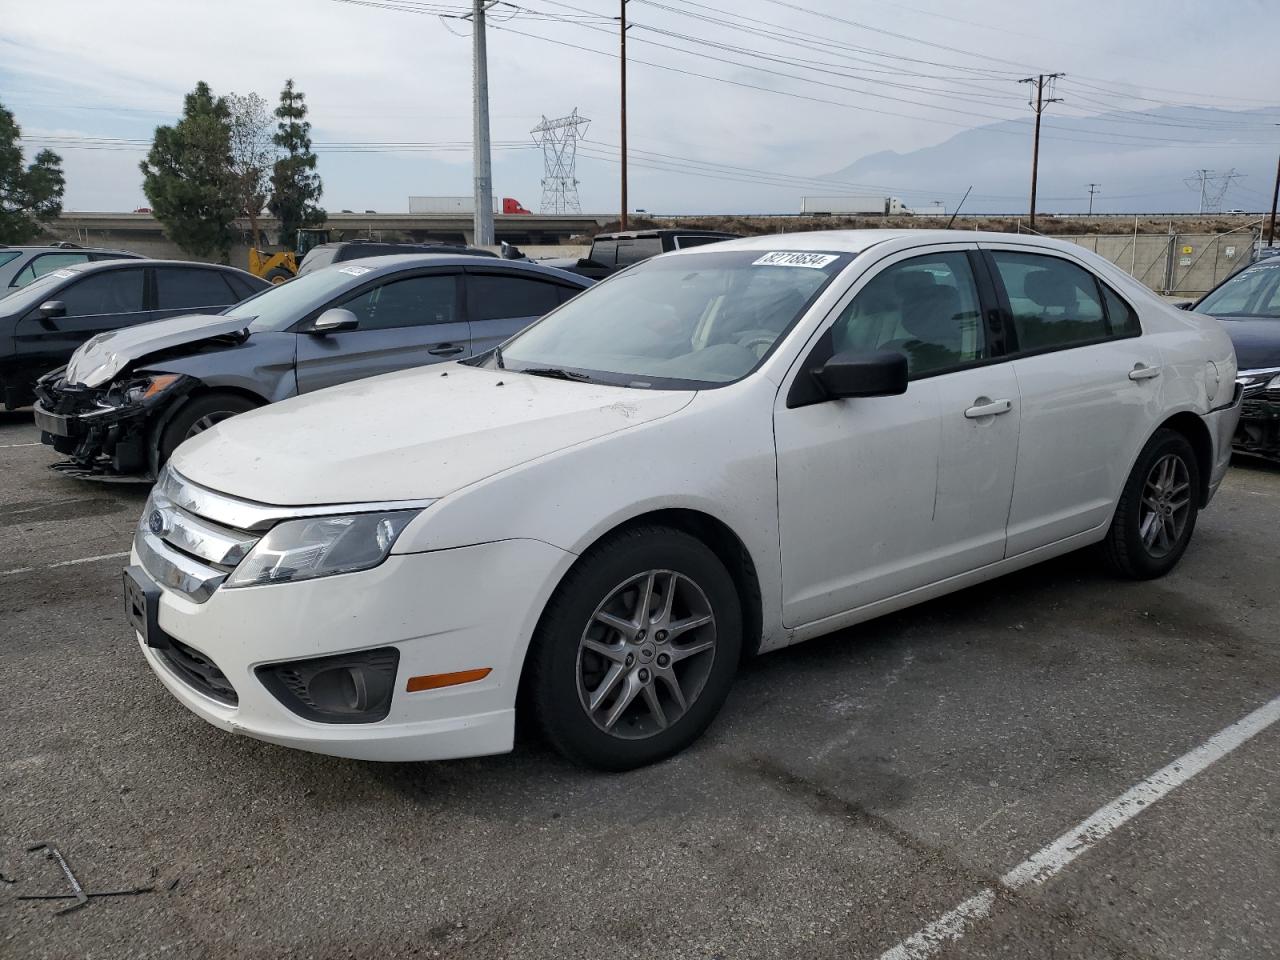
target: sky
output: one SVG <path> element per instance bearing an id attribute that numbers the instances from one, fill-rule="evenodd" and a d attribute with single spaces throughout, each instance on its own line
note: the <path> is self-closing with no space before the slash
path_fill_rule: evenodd
<path id="1" fill-rule="evenodd" d="M 896 155 L 937 148 L 965 131 L 963 161 L 998 178 L 985 209 L 1020 209 L 1029 158 L 1032 114 L 1022 76 L 1065 72 L 1044 115 L 1043 160 L 1051 193 L 1084 195 L 1086 181 L 1103 182 L 1097 208 L 1160 209 L 1199 201 L 1180 181 L 1195 169 L 1248 168 L 1226 204 L 1261 210 L 1271 194 L 1264 160 L 1280 149 L 1280 127 L 1263 110 L 1280 86 L 1280 67 L 1266 44 L 1251 54 L 1247 38 L 1277 34 L 1280 6 L 1260 0 L 1215 5 L 1199 0 L 1077 0 L 1071 3 L 988 0 L 627 0 L 631 208 L 657 213 L 777 213 L 798 211 L 803 195 L 855 193 L 847 178 L 879 154 L 874 184 L 922 205 L 925 195 L 953 205 L 973 177 L 947 149 L 895 182 Z M 146 205 L 137 168 L 156 125 L 175 121 L 185 93 L 203 79 L 218 93 L 258 93 L 273 103 L 287 76 L 308 96 L 327 209 L 406 211 L 409 196 L 471 193 L 471 23 L 447 16 L 470 6 L 463 0 L 155 0 L 6 0 L 0 23 L 0 103 L 15 113 L 30 153 L 48 144 L 65 159 L 67 211 L 129 210 Z M 608 213 L 618 207 L 618 0 L 514 0 L 489 9 L 489 81 L 495 193 L 540 209 L 543 157 L 530 132 L 540 119 L 578 112 L 589 119 L 576 163 L 583 211 Z M 1053 164 L 1054 140 L 1098 144 L 1089 168 Z M 1144 177 L 1144 156 L 1160 169 L 1161 188 L 1142 200 L 1130 184 Z M 1214 110 L 1168 113 L 1169 104 Z"/>

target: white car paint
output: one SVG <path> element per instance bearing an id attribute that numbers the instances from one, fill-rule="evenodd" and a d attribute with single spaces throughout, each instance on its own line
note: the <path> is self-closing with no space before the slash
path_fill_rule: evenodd
<path id="1" fill-rule="evenodd" d="M 1170 416 L 1185 412 L 1204 419 L 1212 441 L 1210 496 L 1225 475 L 1238 408 L 1218 385 L 1234 382 L 1234 352 L 1216 321 L 1171 308 L 1110 264 L 1073 245 L 1036 237 L 933 231 L 848 231 L 744 239 L 666 255 L 697 258 L 708 250 L 824 251 L 856 254 L 753 373 L 730 385 L 698 391 L 658 391 L 561 381 L 453 364 L 386 375 L 287 401 L 228 420 L 178 448 L 170 467 L 184 480 L 235 498 L 285 508 L 433 500 L 397 539 L 390 558 L 371 570 L 296 583 L 216 590 L 201 604 L 165 588 L 159 602 L 158 626 L 215 661 L 242 694 L 238 707 L 220 705 L 187 685 L 144 647 L 153 669 L 186 707 L 223 728 L 303 749 L 378 760 L 431 759 L 502 751 L 511 746 L 516 687 L 531 634 L 547 601 L 576 558 L 618 525 L 658 510 L 696 511 L 719 522 L 740 540 L 758 579 L 759 650 L 775 649 L 1096 542 L 1104 535 L 1126 476 L 1147 438 Z M 1138 310 L 1142 337 L 994 363 L 914 382 L 902 396 L 839 400 L 788 410 L 785 397 L 813 343 L 871 275 L 896 260 L 928 250 L 963 250 L 996 245 L 1071 259 L 1104 278 Z M 400 679 L 389 717 L 379 723 L 346 725 L 306 721 L 283 708 L 253 676 L 259 664 L 386 645 L 401 649 L 400 676 L 491 667 L 484 681 L 441 690 L 407 694 Z M 966 418 L 967 409 L 1008 400 L 1007 413 Z M 1136 364 L 1158 364 L 1161 376 L 1131 381 Z"/>

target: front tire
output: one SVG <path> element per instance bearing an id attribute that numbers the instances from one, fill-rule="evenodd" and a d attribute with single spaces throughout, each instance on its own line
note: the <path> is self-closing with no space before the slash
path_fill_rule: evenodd
<path id="1" fill-rule="evenodd" d="M 529 655 L 527 683 L 531 706 L 548 740 L 564 757 L 606 770 L 627 770 L 661 760 L 685 748 L 703 733 L 723 705 L 735 675 L 742 648 L 742 618 L 737 590 L 724 565 L 704 543 L 678 529 L 650 525 L 615 534 L 584 554 L 558 588 L 539 623 Z"/>
<path id="2" fill-rule="evenodd" d="M 209 393 L 196 397 L 185 404 L 165 427 L 161 435 L 158 447 L 159 465 L 163 465 L 183 441 L 230 417 L 256 408 L 258 404 L 242 396 L 228 393 Z"/>
<path id="3" fill-rule="evenodd" d="M 1190 541 L 1198 517 L 1200 482 L 1199 464 L 1190 442 L 1179 432 L 1164 427 L 1156 432 L 1140 454 L 1126 483 L 1102 549 L 1104 561 L 1113 573 L 1131 579 L 1152 579 L 1168 573 L 1178 562 Z"/>

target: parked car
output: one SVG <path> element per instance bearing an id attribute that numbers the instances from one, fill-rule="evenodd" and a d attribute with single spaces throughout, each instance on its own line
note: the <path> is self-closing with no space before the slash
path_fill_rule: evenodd
<path id="1" fill-rule="evenodd" d="M 594 236 L 588 256 L 581 258 L 556 258 L 538 261 L 544 264 L 577 273 L 595 279 L 602 279 L 632 264 L 662 253 L 694 247 L 736 238 L 736 234 L 716 231 L 689 229 L 652 229 L 604 234 Z"/>
<path id="2" fill-rule="evenodd" d="M 320 753 L 379 760 L 421 760 L 509 751 L 519 701 L 566 756 L 614 770 L 656 761 L 690 744 L 719 712 L 742 657 L 821 635 L 1078 548 L 1097 545 L 1107 566 L 1126 578 L 1160 577 L 1177 563 L 1226 472 L 1239 405 L 1232 345 L 1216 320 L 1176 310 L 1108 261 L 1065 241 L 992 233 L 849 231 L 749 238 L 653 258 L 583 293 L 492 352 L 468 362 L 411 370 L 299 397 L 222 423 L 178 448 L 144 509 L 125 578 L 129 615 L 147 662 L 177 700 L 222 729 Z"/>
<path id="3" fill-rule="evenodd" d="M 302 393 L 371 375 L 483 353 L 591 284 L 585 278 L 534 265 L 467 256 L 403 255 L 357 261 L 306 275 L 273 288 L 218 315 L 190 315 L 94 338 L 77 351 L 66 368 L 47 375 L 37 386 L 36 420 L 45 442 L 72 459 L 56 467 L 77 476 L 130 475 L 153 477 L 179 443 L 228 417 Z"/>
<path id="4" fill-rule="evenodd" d="M 1222 321 L 1235 347 L 1239 368 L 1237 379 L 1243 389 L 1242 414 L 1233 444 L 1239 452 L 1280 461 L 1280 258 L 1266 258 L 1239 271 L 1189 307 L 1196 312 L 1212 315 Z"/>
<path id="5" fill-rule="evenodd" d="M 299 276 L 339 263 L 357 259 L 420 253 L 445 254 L 462 254 L 487 257 L 497 257 L 495 253 L 481 248 L 471 247 L 464 244 L 450 244 L 441 242 L 423 243 L 387 243 L 364 240 L 352 240 L 319 244 L 311 248 L 303 258 L 298 268 Z"/>
<path id="6" fill-rule="evenodd" d="M 101 260 L 116 259 L 142 259 L 139 255 L 127 251 L 77 247 L 69 244 L 58 244 L 43 246 L 9 246 L 0 244 L 0 298 L 55 270 Z"/>
<path id="7" fill-rule="evenodd" d="M 269 284 L 243 271 L 219 265 L 173 261 L 117 259 L 60 267 L 0 300 L 0 388 L 7 409 L 27 404 L 33 399 L 32 385 L 44 374 L 67 363 L 73 352 L 91 337 L 198 309 L 216 312 L 265 288 Z"/>

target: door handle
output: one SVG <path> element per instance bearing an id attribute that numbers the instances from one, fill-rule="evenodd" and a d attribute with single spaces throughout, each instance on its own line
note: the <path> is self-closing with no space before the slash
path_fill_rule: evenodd
<path id="1" fill-rule="evenodd" d="M 1154 378 L 1160 376 L 1162 370 L 1158 367 L 1150 367 L 1140 362 L 1134 365 L 1134 367 L 1127 376 L 1131 381 L 1140 381 Z"/>
<path id="2" fill-rule="evenodd" d="M 435 356 L 453 356 L 464 352 L 465 348 L 462 346 L 445 343 L 428 349 L 429 354 Z"/>
<path id="3" fill-rule="evenodd" d="M 979 402 L 964 411 L 964 416 L 969 419 L 977 419 L 994 416 L 1010 412 L 1012 408 L 1012 402 L 1008 399 L 989 401 L 984 398 L 979 398 Z"/>

